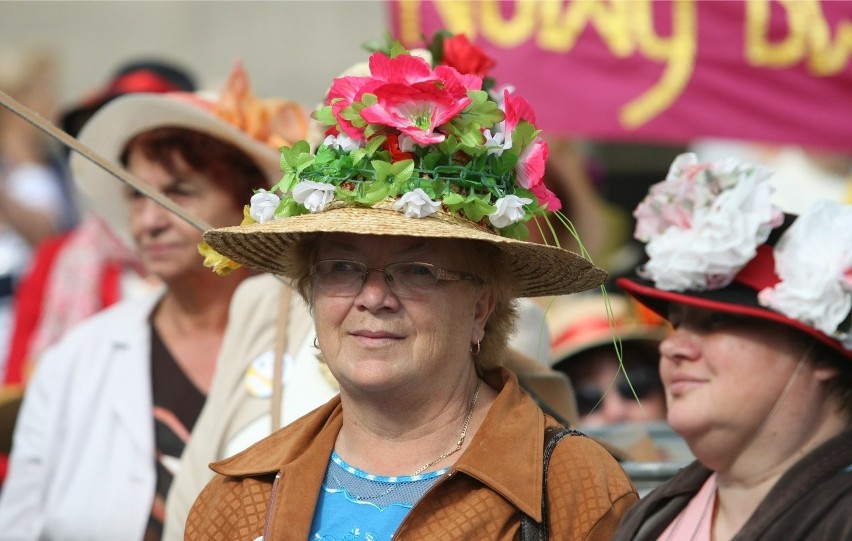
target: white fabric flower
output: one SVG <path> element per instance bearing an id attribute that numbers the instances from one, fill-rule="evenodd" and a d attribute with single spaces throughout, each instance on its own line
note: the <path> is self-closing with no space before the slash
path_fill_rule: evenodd
<path id="1" fill-rule="evenodd" d="M 783 221 L 783 213 L 770 203 L 771 187 L 768 180 L 771 173 L 766 169 L 730 160 L 716 163 L 699 163 L 694 154 L 683 154 L 674 161 L 666 180 L 653 186 L 634 214 L 637 219 L 635 238 L 647 241 L 646 252 L 650 261 L 639 271 L 642 277 L 653 281 L 659 289 L 674 291 L 716 289 L 728 285 L 737 273 L 755 256 L 757 247 L 765 242 L 771 230 Z"/>
<path id="2" fill-rule="evenodd" d="M 360 147 L 360 142 L 350 137 L 344 133 L 340 133 L 338 136 L 328 135 L 323 142 L 323 145 L 338 149 L 343 152 L 348 153 Z"/>
<path id="3" fill-rule="evenodd" d="M 500 229 L 521 221 L 525 215 L 524 205 L 532 203 L 532 199 L 519 197 L 514 195 L 509 195 L 500 198 L 495 202 L 496 210 L 494 213 L 488 216 L 489 220 L 496 228 Z"/>
<path id="4" fill-rule="evenodd" d="M 422 218 L 431 215 L 441 208 L 441 202 L 431 200 L 422 188 L 417 188 L 412 191 L 406 193 L 396 201 L 393 205 L 394 210 L 403 212 L 406 217 L 413 218 Z"/>
<path id="5" fill-rule="evenodd" d="M 821 201 L 796 220 L 779 240 L 774 253 L 776 273 L 781 281 L 773 287 L 762 290 L 758 297 L 760 303 L 785 315 L 813 327 L 829 336 L 836 338 L 848 349 L 852 349 L 852 328 L 838 328 L 849 316 L 852 309 L 852 206 L 830 201 Z"/>
<path id="6" fill-rule="evenodd" d="M 482 132 L 485 140 L 484 146 L 487 150 L 487 154 L 501 156 L 504 151 L 511 149 L 512 145 L 511 133 L 507 137 L 505 133 L 496 129 L 493 135 L 490 129 L 486 129 Z"/>
<path id="7" fill-rule="evenodd" d="M 274 213 L 280 202 L 280 197 L 274 193 L 268 191 L 264 189 L 260 189 L 251 197 L 250 204 L 250 216 L 257 222 L 262 223 L 274 219 Z"/>
<path id="8" fill-rule="evenodd" d="M 293 188 L 292 193 L 293 199 L 307 208 L 311 213 L 322 212 L 329 203 L 334 199 L 335 191 L 335 186 L 332 184 L 313 181 L 301 181 Z"/>

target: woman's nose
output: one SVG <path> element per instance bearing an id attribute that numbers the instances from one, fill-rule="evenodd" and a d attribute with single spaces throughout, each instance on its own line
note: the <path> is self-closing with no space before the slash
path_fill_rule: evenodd
<path id="1" fill-rule="evenodd" d="M 134 226 L 146 230 L 156 230 L 162 228 L 169 218 L 169 212 L 153 200 L 146 197 L 141 197 L 133 202 L 131 216 Z"/>
<path id="2" fill-rule="evenodd" d="M 356 303 L 371 311 L 373 311 L 383 308 L 393 308 L 398 306 L 399 300 L 393 292 L 391 288 L 386 275 L 382 270 L 374 269 L 369 269 L 356 299 Z"/>
<path id="3" fill-rule="evenodd" d="M 697 359 L 699 354 L 701 337 L 685 328 L 678 328 L 671 331 L 668 336 L 660 342 L 659 348 L 661 359 L 669 359 L 677 361 L 687 361 Z"/>

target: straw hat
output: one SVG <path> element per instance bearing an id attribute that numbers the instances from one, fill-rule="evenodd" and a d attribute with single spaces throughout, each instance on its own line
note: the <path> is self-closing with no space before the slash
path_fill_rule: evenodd
<path id="1" fill-rule="evenodd" d="M 500 249 L 518 296 L 539 296 L 571 293 L 595 287 L 605 281 L 606 273 L 581 256 L 559 248 L 525 241 L 529 219 L 539 220 L 537 227 L 549 229 L 545 222 L 562 205 L 542 181 L 548 146 L 535 127 L 535 113 L 524 99 L 506 90 L 492 94 L 483 89 L 483 76 L 460 72 L 434 52 L 429 59 L 396 50 L 392 57 L 378 51 L 369 58 L 369 75 L 344 75 L 333 80 L 325 105 L 313 115 L 329 128 L 322 144 L 313 152 L 306 141 L 281 150 L 284 177 L 273 190 L 254 195 L 250 214 L 257 223 L 207 231 L 203 240 L 223 257 L 254 268 L 295 279 L 299 268 L 292 246 L 311 234 L 338 232 L 483 241 Z"/>
<path id="2" fill-rule="evenodd" d="M 648 261 L 633 274 L 615 281 L 622 289 L 662 316 L 668 318 L 668 304 L 674 302 L 706 309 L 764 319 L 802 331 L 852 359 L 852 206 L 826 201 L 818 203 L 800 217 L 782 214 L 769 203 L 770 192 L 763 184 L 769 177 L 762 175 L 755 181 L 753 166 L 733 162 L 701 164 L 694 155 L 678 157 L 667 180 L 657 185 L 637 209 L 637 238 L 647 241 Z M 673 199 L 662 205 L 661 193 L 685 193 L 685 184 L 691 184 L 692 201 Z M 667 221 L 680 212 L 688 213 L 679 217 L 680 227 Z M 707 190 L 708 182 L 716 187 L 713 193 Z"/>
<path id="3" fill-rule="evenodd" d="M 225 88 L 218 98 L 202 93 L 138 93 L 121 96 L 112 100 L 95 113 L 80 132 L 79 140 L 110 161 L 118 163 L 127 143 L 137 135 L 153 129 L 170 127 L 194 130 L 232 144 L 252 158 L 272 184 L 280 178 L 278 146 L 289 143 L 306 135 L 308 116 L 301 106 L 286 100 L 258 100 L 249 92 L 247 76 L 239 64 L 233 72 Z M 123 186 L 113 176 L 76 152 L 70 160 L 81 203 L 104 219 L 126 244 L 133 245 L 129 229 L 129 207 L 124 202 Z"/>
<path id="4" fill-rule="evenodd" d="M 586 295 L 556 298 L 546 313 L 552 338 L 551 343 L 551 366 L 568 363 L 579 354 L 598 347 L 613 347 L 613 337 L 617 335 L 622 344 L 631 343 L 641 344 L 653 351 L 668 332 L 667 328 L 657 316 L 644 308 L 628 296 L 610 293 L 607 297 L 610 313 L 602 295 L 590 293 Z"/>

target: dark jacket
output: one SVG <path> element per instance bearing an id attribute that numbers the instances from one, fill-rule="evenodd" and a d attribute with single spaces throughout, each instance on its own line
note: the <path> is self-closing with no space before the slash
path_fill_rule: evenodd
<path id="1" fill-rule="evenodd" d="M 778 481 L 732 541 L 757 540 L 824 540 L 829 541 L 852 540 L 852 428 L 820 446 L 793 465 Z M 698 491 L 712 472 L 695 461 L 645 497 L 627 513 L 612 541 L 635 541 L 656 540 Z"/>

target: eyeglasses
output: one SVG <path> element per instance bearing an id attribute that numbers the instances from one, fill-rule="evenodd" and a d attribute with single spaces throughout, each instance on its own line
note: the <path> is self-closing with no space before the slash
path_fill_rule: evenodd
<path id="1" fill-rule="evenodd" d="M 430 292 L 441 281 L 450 281 L 471 280 L 481 284 L 481 279 L 474 274 L 458 271 L 442 269 L 428 263 L 416 262 L 398 262 L 387 265 L 383 268 L 370 268 L 363 263 L 355 261 L 331 259 L 318 261 L 311 266 L 310 271 L 315 288 L 324 294 L 335 297 L 352 297 L 357 296 L 371 271 L 381 272 L 386 282 L 395 295 L 401 298 L 416 298 Z"/>
<path id="2" fill-rule="evenodd" d="M 641 400 L 663 389 L 659 379 L 654 371 L 643 367 L 636 367 L 628 370 L 632 387 L 626 381 L 623 374 L 619 374 L 619 381 L 610 388 L 607 392 L 617 392 L 621 399 L 635 401 L 637 397 Z M 586 385 L 580 384 L 574 389 L 578 407 L 579 416 L 587 416 L 600 407 L 604 399 L 604 390 L 595 385 Z"/>

